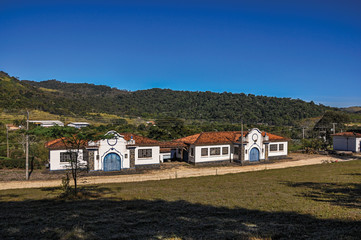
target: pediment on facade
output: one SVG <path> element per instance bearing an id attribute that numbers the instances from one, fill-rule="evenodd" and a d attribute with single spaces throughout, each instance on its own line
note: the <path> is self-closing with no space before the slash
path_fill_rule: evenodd
<path id="1" fill-rule="evenodd" d="M 113 130 L 109 131 L 104 135 L 106 136 L 111 135 L 114 137 L 111 137 L 115 139 L 124 138 L 124 136 L 120 135 L 120 134 Z"/>
<path id="2" fill-rule="evenodd" d="M 255 133 L 262 135 L 262 132 L 257 128 L 252 128 L 251 130 L 247 132 L 246 136 L 251 135 Z"/>

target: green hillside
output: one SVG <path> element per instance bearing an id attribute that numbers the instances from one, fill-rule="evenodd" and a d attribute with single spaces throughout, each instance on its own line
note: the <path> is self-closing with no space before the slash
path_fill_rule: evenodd
<path id="1" fill-rule="evenodd" d="M 40 89 L 39 87 L 33 86 L 24 81 L 21 81 L 14 77 L 10 77 L 7 73 L 0 71 L 0 107 L 4 109 L 13 111 L 19 109 L 35 109 L 48 112 L 54 114 L 69 114 L 76 113 L 78 109 L 82 109 L 74 102 L 69 98 L 65 98 L 61 95 L 54 91 L 49 91 Z"/>
<path id="2" fill-rule="evenodd" d="M 22 109 L 26 108 L 35 109 L 61 115 L 80 115 L 85 116 L 90 113 L 104 113 L 122 116 L 129 116 L 149 118 L 178 117 L 177 118 L 211 121 L 234 122 L 240 122 L 242 118 L 245 123 L 264 123 L 272 125 L 293 125 L 302 119 L 320 116 L 327 110 L 334 110 L 332 108 L 297 99 L 271 97 L 229 93 L 178 91 L 167 89 L 157 89 L 141 90 L 132 92 L 109 87 L 103 85 L 67 83 L 53 80 L 39 82 L 29 81 L 22 81 L 10 76 L 4 72 L 0 72 L 0 87 L 1 91 L 0 106 L 5 109 Z"/>
<path id="3" fill-rule="evenodd" d="M 354 107 L 342 108 L 342 110 L 350 113 L 354 113 L 361 114 L 361 107 L 359 106 L 352 106 Z"/>

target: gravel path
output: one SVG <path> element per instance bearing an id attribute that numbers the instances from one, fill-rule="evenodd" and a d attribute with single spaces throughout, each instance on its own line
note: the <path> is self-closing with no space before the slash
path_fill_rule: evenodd
<path id="1" fill-rule="evenodd" d="M 242 166 L 226 166 L 214 167 L 192 168 L 163 169 L 150 171 L 143 174 L 122 175 L 104 176 L 87 176 L 78 179 L 79 185 L 111 183 L 138 182 L 154 180 L 160 180 L 180 178 L 185 178 L 202 176 L 217 175 L 255 171 L 293 167 L 319 164 L 332 161 L 348 161 L 329 156 L 320 156 L 318 157 L 303 159 L 295 161 L 286 161 L 269 164 L 265 164 Z M 55 180 L 27 181 L 0 181 L 0 190 L 26 188 L 56 187 L 61 185 L 61 179 L 57 179 Z"/>

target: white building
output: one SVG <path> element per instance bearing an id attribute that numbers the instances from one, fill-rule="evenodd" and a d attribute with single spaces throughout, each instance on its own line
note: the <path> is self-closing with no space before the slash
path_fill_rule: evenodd
<path id="1" fill-rule="evenodd" d="M 106 139 L 95 142 L 87 142 L 79 151 L 78 160 L 81 166 L 87 167 L 91 170 L 113 171 L 117 171 L 125 169 L 132 169 L 140 167 L 150 167 L 159 166 L 160 162 L 161 162 L 160 149 L 158 141 L 133 134 L 128 133 L 120 134 L 114 131 L 110 131 L 106 135 L 111 134 L 114 136 L 110 139 Z M 46 146 L 49 150 L 50 170 L 64 170 L 70 168 L 70 156 L 69 151 L 61 139 L 57 139 L 46 143 Z"/>
<path id="2" fill-rule="evenodd" d="M 344 132 L 335 134 L 332 135 L 333 139 L 333 146 L 334 150 L 339 151 L 344 151 L 361 152 L 361 135 L 360 133 L 348 132 Z"/>
<path id="3" fill-rule="evenodd" d="M 219 162 L 223 161 L 230 162 L 239 162 L 243 164 L 266 161 L 273 158 L 283 158 L 287 156 L 288 152 L 288 140 L 283 137 L 268 133 L 262 132 L 259 129 L 255 128 L 248 132 L 244 132 L 242 137 L 241 131 L 204 132 L 172 141 L 169 147 L 173 144 L 173 152 L 174 150 L 177 158 L 195 164 L 200 163 Z"/>
<path id="4" fill-rule="evenodd" d="M 68 124 L 67 125 L 67 126 L 72 127 L 74 127 L 80 129 L 80 128 L 89 126 L 90 124 L 86 122 L 72 122 Z"/>
<path id="5" fill-rule="evenodd" d="M 64 123 L 60 121 L 56 120 L 30 120 L 32 121 L 28 121 L 35 124 L 36 125 L 43 127 L 47 127 L 60 126 L 64 126 Z"/>

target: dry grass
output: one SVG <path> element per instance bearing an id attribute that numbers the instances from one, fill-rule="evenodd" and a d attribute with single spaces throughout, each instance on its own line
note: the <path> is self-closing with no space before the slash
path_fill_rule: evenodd
<path id="1" fill-rule="evenodd" d="M 93 125 L 97 126 L 101 124 L 108 124 L 117 119 L 123 119 L 122 117 L 115 115 L 108 114 L 102 113 L 89 113 L 89 115 L 93 115 L 97 116 L 97 117 L 93 119 L 89 119 L 81 117 L 74 117 L 66 116 L 66 117 L 38 110 L 31 110 L 29 113 L 31 121 L 32 120 L 61 120 L 61 118 L 65 119 L 66 123 L 73 122 L 88 122 Z M 7 123 L 10 123 L 15 120 L 21 120 L 25 119 L 25 111 L 15 112 L 7 112 L 1 111 L 0 114 L 0 121 L 3 121 Z M 128 121 L 130 119 L 124 118 Z"/>
<path id="2" fill-rule="evenodd" d="M 55 115 L 50 113 L 38 110 L 30 110 L 29 113 L 31 117 L 32 120 L 57 120 L 61 117 L 59 115 Z M 0 114 L 0 121 L 4 121 L 9 122 L 16 120 L 21 120 L 25 119 L 26 115 L 25 116 L 26 112 L 25 111 L 21 111 L 14 113 L 1 111 Z"/>
<path id="3" fill-rule="evenodd" d="M 59 92 L 59 90 L 46 88 L 40 87 L 38 88 L 41 90 L 47 92 Z"/>
<path id="4" fill-rule="evenodd" d="M 10 190 L 0 191 L 0 207 L 2 217 L 0 221 L 0 236 L 5 239 L 119 239 L 358 239 L 361 234 L 361 167 L 361 161 L 344 162 L 276 170 L 194 178 L 119 184 L 108 184 L 82 188 L 81 200 L 59 200 L 60 188 Z"/>

